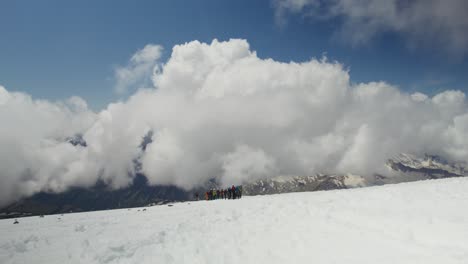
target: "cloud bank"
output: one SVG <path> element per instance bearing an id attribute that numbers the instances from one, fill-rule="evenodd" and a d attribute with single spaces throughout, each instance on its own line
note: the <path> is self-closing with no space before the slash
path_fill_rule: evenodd
<path id="1" fill-rule="evenodd" d="M 401 34 L 407 38 L 412 47 L 419 46 L 436 47 L 454 55 L 465 55 L 468 51 L 468 17 L 466 13 L 468 9 L 468 2 L 464 0 L 416 0 L 412 1 L 390 0 L 334 0 L 330 1 L 310 0 L 273 0 L 277 20 L 281 25 L 286 23 L 288 14 L 299 14 L 317 20 L 325 20 L 338 19 L 341 26 L 339 33 L 343 38 L 355 45 L 366 43 L 376 35 L 386 32 L 393 32 Z"/>
<path id="2" fill-rule="evenodd" d="M 201 43 L 196 41 L 174 46 L 170 58 L 151 77 L 154 86 L 137 90 L 127 101 L 112 103 L 99 113 L 90 111 L 83 100 L 75 97 L 63 102 L 51 102 L 34 99 L 24 93 L 12 92 L 0 86 L 0 180 L 0 203 L 4 205 L 16 199 L 41 191 L 63 191 L 72 186 L 91 186 L 99 179 L 114 188 L 130 185 L 137 170 L 144 173 L 152 184 L 171 184 L 187 189 L 199 186 L 214 178 L 222 184 L 236 184 L 255 179 L 283 175 L 309 175 L 315 173 L 352 173 L 366 176 L 376 173 L 391 175 L 384 164 L 388 158 L 403 152 L 421 155 L 425 153 L 437 154 L 451 160 L 464 161 L 468 160 L 468 111 L 464 92 L 448 90 L 431 97 L 421 93 L 408 94 L 389 84 L 382 82 L 351 84 L 349 73 L 341 64 L 324 59 L 285 63 L 258 57 L 245 40 L 234 39 L 224 42 Z M 68 143 L 67 138 L 74 135 L 81 135 L 87 146 Z M 140 146 L 144 137 L 153 137 L 143 150 Z M 158 64 L 159 55 L 146 62 L 152 65 Z M 137 160 L 141 166 L 135 166 Z"/>

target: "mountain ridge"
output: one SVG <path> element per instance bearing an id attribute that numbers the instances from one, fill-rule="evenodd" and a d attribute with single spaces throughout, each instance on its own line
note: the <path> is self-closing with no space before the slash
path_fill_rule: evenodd
<path id="1" fill-rule="evenodd" d="M 105 184 L 98 182 L 93 188 L 74 188 L 59 194 L 42 192 L 8 205 L 0 210 L 0 219 L 33 215 L 50 214 L 56 214 L 72 212 L 101 210 L 164 204 L 172 202 L 194 200 L 194 194 L 199 193 L 201 198 L 205 189 L 218 188 L 219 184 L 213 179 L 207 182 L 204 188 L 186 190 L 173 186 L 150 186 L 143 174 L 138 173 L 135 177 L 132 185 L 118 190 L 109 190 Z M 243 184 L 244 195 L 262 195 L 292 192 L 321 191 L 326 190 L 355 188 L 421 180 L 454 177 L 462 177 L 468 174 L 466 163 L 457 163 L 449 162 L 435 155 L 425 155 L 421 158 L 411 154 L 403 153 L 388 160 L 385 164 L 389 170 L 399 175 L 388 177 L 377 174 L 366 176 L 351 174 L 320 174 L 301 176 L 280 176 L 263 179 Z M 73 142 L 80 144 L 86 144 L 79 140 Z"/>

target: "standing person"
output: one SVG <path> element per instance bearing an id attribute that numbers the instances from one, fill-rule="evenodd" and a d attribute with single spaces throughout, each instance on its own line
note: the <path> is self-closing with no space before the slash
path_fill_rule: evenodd
<path id="1" fill-rule="evenodd" d="M 236 199 L 236 190 L 234 185 L 232 185 L 231 190 L 233 198 L 231 199 Z"/>
<path id="2" fill-rule="evenodd" d="M 199 195 L 197 191 L 195 194 L 195 198 L 198 202 L 199 198 Z"/>
<path id="3" fill-rule="evenodd" d="M 240 185 L 239 188 L 239 198 L 243 197 L 242 196 L 242 185 Z"/>
<path id="4" fill-rule="evenodd" d="M 213 195 L 212 199 L 215 200 L 216 198 L 216 191 L 214 188 L 212 191 L 212 197 Z"/>

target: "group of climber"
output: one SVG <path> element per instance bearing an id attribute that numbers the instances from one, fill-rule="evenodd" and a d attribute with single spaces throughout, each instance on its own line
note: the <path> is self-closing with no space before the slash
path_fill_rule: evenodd
<path id="1" fill-rule="evenodd" d="M 242 196 L 242 186 L 234 186 L 230 187 L 229 187 L 225 189 L 212 189 L 208 191 L 205 192 L 205 200 L 227 199 L 240 199 Z"/>

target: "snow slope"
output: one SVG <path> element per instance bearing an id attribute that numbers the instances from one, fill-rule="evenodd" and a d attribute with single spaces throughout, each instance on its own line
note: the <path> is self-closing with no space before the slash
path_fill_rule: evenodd
<path id="1" fill-rule="evenodd" d="M 19 224 L 13 225 L 13 219 L 0 221 L 0 263 L 218 263 L 385 263 L 468 263 L 468 178 L 451 178 L 440 180 L 435 180 L 357 189 L 247 197 L 240 200 L 203 201 L 151 207 L 145 211 L 134 209 L 117 210 L 37 217 L 21 218 Z"/>

